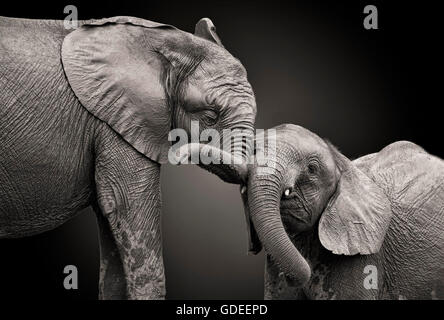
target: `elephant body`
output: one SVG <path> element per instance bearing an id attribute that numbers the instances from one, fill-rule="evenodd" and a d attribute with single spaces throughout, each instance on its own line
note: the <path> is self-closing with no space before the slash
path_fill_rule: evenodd
<path id="1" fill-rule="evenodd" d="M 280 260 L 268 252 L 265 279 L 265 299 L 444 299 L 444 161 L 429 154 L 420 147 L 410 142 L 400 141 L 387 146 L 379 152 L 350 161 L 329 147 L 337 164 L 342 162 L 342 176 L 326 204 L 321 206 L 322 213 L 313 213 L 311 227 L 294 229 L 295 221 L 287 217 L 288 212 L 296 212 L 296 204 L 284 201 L 285 192 L 280 206 L 284 226 L 291 242 L 308 264 L 311 271 L 308 281 L 301 285 L 293 284 L 279 266 Z M 358 174 L 352 178 L 352 188 L 360 192 L 355 195 L 348 190 L 349 186 L 340 182 L 350 170 L 358 170 L 371 180 L 389 202 L 384 209 L 381 203 L 363 202 L 364 216 L 346 210 L 361 210 L 360 201 L 367 201 L 367 193 L 374 191 L 367 187 L 362 192 Z M 308 157 L 313 150 L 322 155 L 323 166 L 328 167 L 328 156 L 324 149 L 316 149 L 316 144 L 323 145 L 323 141 L 312 134 L 301 128 L 286 127 L 283 131 L 295 129 L 297 139 L 306 140 L 308 144 L 294 143 L 301 154 Z M 380 210 L 385 210 L 384 215 L 391 217 L 387 222 L 379 216 L 373 221 L 367 218 L 376 212 L 371 212 L 372 206 L 379 206 L 375 215 L 384 214 Z M 361 240 L 357 231 L 349 230 L 351 225 L 366 229 L 368 235 Z M 289 163 L 281 159 L 288 159 L 289 154 L 280 147 L 278 138 L 278 151 L 286 155 L 278 156 L 278 162 Z M 306 198 L 315 193 L 314 189 L 304 189 L 304 184 L 299 184 Z M 342 195 L 345 199 L 347 207 L 338 203 Z M 344 243 L 339 240 L 345 233 L 349 233 Z M 285 133 L 287 141 L 295 136 Z M 387 223 L 386 232 L 381 226 Z M 287 165 L 287 170 L 291 171 L 292 165 Z M 376 241 L 381 241 L 380 245 L 374 245 Z M 312 199 L 320 199 L 319 194 Z M 318 188 L 327 187 L 324 183 Z"/>
<path id="2" fill-rule="evenodd" d="M 64 29 L 62 21 L 21 20 L 0 18 L 1 35 L 0 58 L 1 73 L 0 82 L 0 131 L 1 165 L 0 180 L 3 186 L 0 192 L 1 205 L 0 212 L 0 237 L 18 237 L 30 235 L 54 228 L 73 216 L 81 209 L 89 205 L 93 197 L 94 151 L 94 143 L 97 134 L 103 125 L 82 106 L 70 88 L 61 64 L 61 46 L 64 38 L 69 31 Z"/>
<path id="3" fill-rule="evenodd" d="M 160 164 L 166 163 L 169 146 L 168 131 L 174 128 L 190 128 L 189 119 L 202 120 L 202 129 L 214 127 L 217 131 L 237 126 L 236 121 L 252 128 L 256 111 L 253 97 L 243 67 L 222 47 L 210 19 L 203 19 L 197 24 L 195 36 L 174 27 L 132 17 L 118 17 L 100 20 L 80 21 L 78 30 L 65 30 L 63 21 L 19 19 L 0 17 L 0 238 L 14 238 L 32 235 L 53 229 L 75 216 L 78 211 L 91 205 L 96 213 L 100 239 L 100 267 L 99 294 L 102 299 L 161 299 L 165 297 L 165 280 L 162 254 L 160 222 L 161 207 Z M 207 79 L 195 68 L 201 64 L 209 81 L 219 88 L 205 92 Z M 230 172 L 208 168 L 225 179 L 236 172 L 229 166 Z M 191 51 L 199 56 L 199 61 L 193 61 L 185 46 L 194 46 Z M 229 81 L 230 90 L 224 90 L 224 81 Z M 220 83 L 212 81 L 212 76 L 217 77 Z M 217 60 L 211 60 L 216 51 Z M 232 70 L 236 75 L 229 79 Z M 93 74 L 105 70 L 105 74 Z M 242 88 L 236 86 L 235 79 Z M 164 51 L 159 52 L 156 45 Z"/>
<path id="4" fill-rule="evenodd" d="M 1 71 L 0 113 L 1 163 L 0 179 L 2 186 L 0 193 L 0 238 L 14 238 L 33 235 L 56 228 L 74 216 L 83 208 L 92 205 L 98 214 L 101 250 L 101 276 L 100 293 L 102 298 L 127 298 L 127 290 L 122 282 L 138 282 L 146 292 L 135 292 L 133 297 L 162 298 L 165 294 L 163 268 L 160 246 L 160 165 L 145 157 L 135 150 L 106 124 L 95 117 L 82 106 L 71 89 L 62 68 L 60 50 L 64 38 L 69 31 L 65 30 L 62 21 L 24 20 L 0 18 L 1 35 L 0 59 Z M 131 227 L 130 223 L 149 224 L 149 228 L 140 228 L 143 233 L 138 239 L 131 239 L 130 230 L 137 231 L 136 226 Z M 132 274 L 133 279 L 125 278 L 123 268 L 141 269 L 142 278 Z M 117 216 L 118 211 L 129 214 L 139 209 L 144 217 Z M 130 258 L 132 250 L 136 250 L 139 245 L 141 249 L 140 260 Z M 111 228 L 116 228 L 118 224 L 126 223 L 128 229 L 120 228 L 112 233 Z M 127 260 L 123 264 L 119 258 L 120 254 Z M 101 213 L 111 214 L 104 219 Z M 144 268 L 152 268 L 148 274 Z"/>
<path id="5" fill-rule="evenodd" d="M 292 239 L 295 245 L 309 262 L 312 268 L 312 278 L 303 289 L 293 289 L 279 274 L 278 269 L 270 258 L 267 259 L 266 290 L 265 295 L 268 299 L 427 299 L 444 299 L 444 225 L 444 161 L 429 154 L 415 144 L 403 141 L 391 144 L 378 153 L 365 156 L 353 161 L 358 167 L 372 178 L 390 196 L 393 215 L 385 239 L 379 252 L 369 255 L 346 256 L 333 254 L 321 245 L 317 232 L 311 232 Z M 365 270 L 366 266 L 376 266 L 377 288 L 365 288 L 364 279 L 371 273 Z"/>

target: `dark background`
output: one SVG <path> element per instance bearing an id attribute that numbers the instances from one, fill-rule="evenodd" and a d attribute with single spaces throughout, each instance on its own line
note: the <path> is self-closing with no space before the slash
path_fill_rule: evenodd
<path id="1" fill-rule="evenodd" d="M 378 151 L 389 143 L 403 139 L 422 145 L 429 152 L 444 158 L 441 129 L 441 112 L 442 56 L 442 33 L 439 23 L 438 8 L 427 2 L 392 4 L 376 1 L 313 1 L 288 3 L 275 0 L 265 2 L 213 1 L 158 1 L 145 0 L 97 3 L 72 1 L 50 5 L 40 1 L 29 3 L 9 1 L 0 5 L 0 15 L 15 17 L 64 19 L 64 5 L 75 4 L 79 11 L 79 19 L 99 18 L 120 15 L 131 15 L 174 25 L 181 29 L 192 32 L 195 24 L 201 17 L 211 17 L 226 48 L 243 62 L 256 93 L 258 106 L 257 128 L 268 128 L 284 122 L 299 124 L 330 140 L 346 155 L 352 158 Z M 166 164 L 162 171 L 164 255 L 167 281 L 167 299 L 261 299 L 263 290 L 263 255 L 247 256 L 246 237 L 243 210 L 237 186 L 225 184 L 216 177 L 196 167 L 190 166 L 173 167 Z M 95 217 L 88 208 L 74 219 L 56 230 L 37 236 L 15 240 L 0 240 L 0 298 L 95 299 L 97 295 L 99 256 Z M 79 272 L 79 290 L 63 290 L 63 267 L 69 264 L 77 265 Z M 362 23 L 364 18 L 363 9 L 366 4 L 376 4 L 379 14 L 379 30 L 365 30 Z"/>

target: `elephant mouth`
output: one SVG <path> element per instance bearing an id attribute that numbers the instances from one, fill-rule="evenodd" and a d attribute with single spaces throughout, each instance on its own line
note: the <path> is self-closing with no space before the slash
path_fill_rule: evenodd
<path id="1" fill-rule="evenodd" d="M 304 218 L 291 213 L 282 213 L 281 215 L 283 223 L 286 228 L 290 228 L 292 226 L 290 225 L 296 223 L 300 224 L 302 223 L 304 224 L 308 223 L 308 220 Z"/>
<path id="2" fill-rule="evenodd" d="M 310 224 L 310 220 L 309 215 L 305 212 L 304 211 L 304 216 L 300 216 L 300 212 L 303 212 L 301 211 L 303 210 L 299 211 L 299 215 L 297 215 L 293 213 L 281 213 L 281 217 L 285 230 L 290 237 L 293 237 L 305 231 L 309 228 Z"/>
<path id="3" fill-rule="evenodd" d="M 280 212 L 283 219 L 289 220 L 290 222 L 294 222 L 306 224 L 309 224 L 311 220 L 312 214 L 309 209 L 309 207 L 305 199 L 300 199 L 297 195 L 292 198 L 281 202 L 280 208 Z"/>
<path id="4" fill-rule="evenodd" d="M 302 207 L 292 208 L 282 208 L 281 206 L 281 213 L 282 219 L 287 219 L 291 221 L 297 221 L 301 223 L 310 223 L 311 218 L 311 214 L 305 208 L 301 206 Z"/>

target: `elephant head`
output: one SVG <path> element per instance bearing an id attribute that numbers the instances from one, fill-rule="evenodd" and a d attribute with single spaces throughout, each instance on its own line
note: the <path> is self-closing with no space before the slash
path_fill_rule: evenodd
<path id="1" fill-rule="evenodd" d="M 250 251 L 257 254 L 261 249 L 261 244 L 294 286 L 303 286 L 311 277 L 311 269 L 307 261 L 301 254 L 290 239 L 289 234 L 296 236 L 317 229 L 319 239 L 323 247 L 335 254 L 351 255 L 375 253 L 380 249 L 391 218 L 391 212 L 389 202 L 382 190 L 367 175 L 329 143 L 306 129 L 295 125 L 281 125 L 276 128 L 276 153 L 268 159 L 266 166 L 272 166 L 273 170 L 265 171 L 257 163 L 248 168 L 248 184 L 241 186 L 241 192 L 246 210 L 247 220 L 250 226 Z"/>
<path id="2" fill-rule="evenodd" d="M 254 94 L 248 81 L 246 70 L 223 46 L 210 19 L 203 19 L 197 23 L 194 35 L 177 29 L 171 26 L 131 17 L 114 17 L 85 23 L 79 28 L 66 36 L 62 46 L 62 60 L 65 73 L 72 89 L 84 107 L 95 116 L 105 122 L 138 151 L 152 160 L 161 163 L 167 162 L 170 147 L 169 134 L 172 129 L 183 128 L 190 138 L 192 134 L 191 120 L 199 121 L 198 135 L 206 129 L 215 129 L 220 135 L 220 141 L 211 141 L 217 150 L 220 142 L 229 140 L 231 144 L 230 155 L 243 160 L 248 158 L 250 148 L 245 144 L 245 140 L 222 136 L 224 131 L 242 132 L 242 135 L 252 135 L 256 113 L 256 106 Z M 232 171 L 235 167 L 231 166 L 224 169 L 208 168 L 227 181 L 238 181 L 240 173 Z M 200 151 L 200 147 L 192 149 L 196 152 Z M 242 143 L 242 148 L 235 144 Z"/>

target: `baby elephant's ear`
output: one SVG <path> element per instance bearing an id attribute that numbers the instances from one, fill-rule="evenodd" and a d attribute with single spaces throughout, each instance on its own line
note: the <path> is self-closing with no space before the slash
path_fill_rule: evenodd
<path id="1" fill-rule="evenodd" d="M 389 200 L 380 187 L 375 182 L 332 146 L 330 147 L 341 175 L 335 194 L 330 201 L 322 215 L 319 224 L 319 237 L 322 244 L 325 248 L 336 254 L 352 255 L 359 254 L 370 254 L 378 252 L 382 244 L 390 222 L 391 216 L 391 210 Z"/>
<path id="2" fill-rule="evenodd" d="M 222 43 L 219 37 L 216 32 L 216 28 L 213 23 L 209 18 L 201 18 L 203 19 L 199 20 L 195 27 L 195 35 L 201 38 L 208 40 L 217 44 L 222 47 L 223 47 Z"/>
<path id="3" fill-rule="evenodd" d="M 161 80 L 164 73 L 165 65 L 164 60 L 159 53 L 151 49 L 153 40 L 148 36 L 155 31 L 147 31 L 154 29 L 174 30 L 173 27 L 141 19 L 129 17 L 117 17 L 106 19 L 90 22 L 65 37 L 62 47 L 62 60 L 65 73 L 72 89 L 83 106 L 96 117 L 105 122 L 138 151 L 155 161 L 161 163 L 166 163 L 169 148 L 168 135 L 171 126 L 164 87 Z"/>

